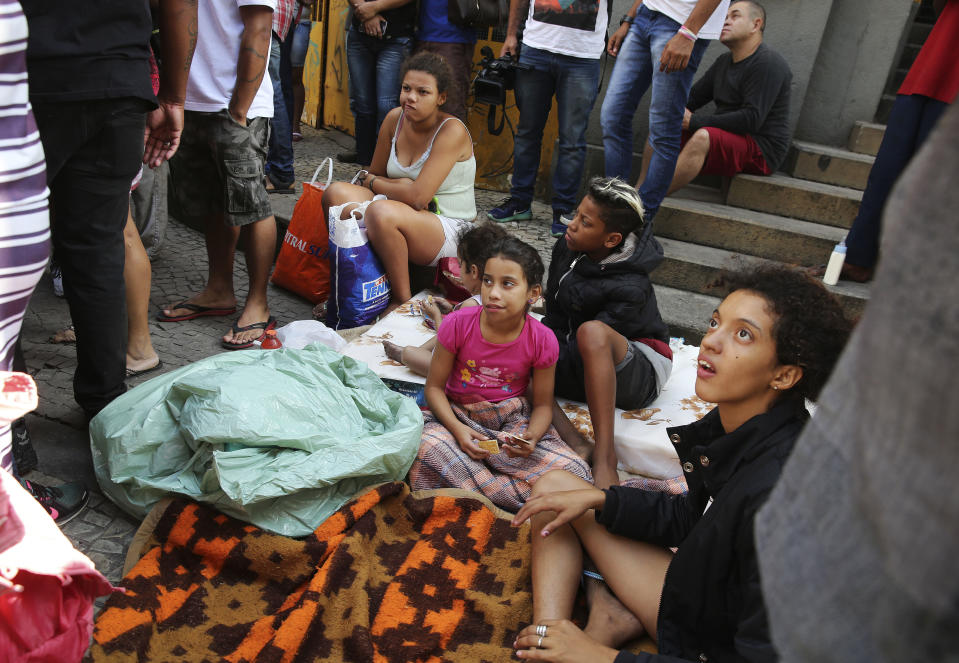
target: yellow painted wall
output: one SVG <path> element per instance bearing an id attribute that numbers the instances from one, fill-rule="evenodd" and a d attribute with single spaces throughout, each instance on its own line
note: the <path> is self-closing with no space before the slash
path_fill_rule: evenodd
<path id="1" fill-rule="evenodd" d="M 304 76 L 307 98 L 307 107 L 312 109 L 316 118 L 322 117 L 322 125 L 339 129 L 353 135 L 354 123 L 349 107 L 348 77 L 346 51 L 346 23 L 349 13 L 348 0 L 329 0 L 325 21 L 320 24 L 323 34 L 316 34 L 318 24 L 314 24 Z M 487 108 L 484 104 L 469 105 L 467 124 L 474 141 L 477 164 L 476 185 L 483 189 L 509 191 L 509 176 L 513 169 L 513 139 L 518 120 L 518 114 L 512 92 L 509 92 L 506 112 L 507 120 L 502 133 L 498 136 L 490 135 L 487 129 Z M 555 102 L 544 130 L 540 164 L 535 193 L 536 197 L 543 197 L 548 190 L 555 141 L 558 135 Z M 484 39 L 477 42 L 474 52 L 474 70 L 481 59 L 480 49 L 487 44 L 498 54 L 502 43 Z M 320 53 L 324 58 L 322 65 L 314 60 Z M 497 108 L 497 125 L 502 109 Z M 319 126 L 311 118 L 310 123 Z"/>
<path id="2" fill-rule="evenodd" d="M 329 0 L 326 41 L 326 53 L 324 86 L 323 125 L 337 128 L 354 135 L 354 120 L 349 107 L 348 73 L 347 64 L 346 37 L 347 20 L 349 15 L 349 5 L 347 0 Z"/>
<path id="3" fill-rule="evenodd" d="M 304 64 L 303 77 L 305 92 L 305 99 L 303 113 L 301 117 L 302 121 L 314 127 L 322 126 L 323 100 L 322 90 L 324 71 L 324 49 L 326 22 L 322 20 L 315 20 L 312 24 L 310 34 L 310 43 Z"/>

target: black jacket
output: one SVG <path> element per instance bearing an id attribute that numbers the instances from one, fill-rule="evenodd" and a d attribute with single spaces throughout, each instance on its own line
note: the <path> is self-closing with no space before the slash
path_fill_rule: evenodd
<path id="1" fill-rule="evenodd" d="M 767 617 L 761 591 L 753 528 L 754 516 L 771 491 L 808 416 L 802 404 L 788 400 L 751 419 L 730 434 L 724 434 L 716 408 L 696 423 L 667 430 L 676 447 L 690 490 L 684 497 L 621 487 L 607 489 L 605 506 L 595 517 L 613 533 L 667 547 L 679 547 L 667 570 L 658 616 L 658 655 L 619 652 L 616 663 L 686 660 L 707 662 L 738 661 L 764 662 L 778 660 L 770 640 Z"/>
<path id="2" fill-rule="evenodd" d="M 648 274 L 663 260 L 663 250 L 648 228 L 629 256 L 617 261 L 596 262 L 582 253 L 573 253 L 567 246 L 565 238 L 561 238 L 554 244 L 547 283 L 546 314 L 542 322 L 554 332 L 562 347 L 575 338 L 575 332 L 582 323 L 592 320 L 602 321 L 628 339 L 650 338 L 669 343 L 668 329 L 660 315 Z"/>

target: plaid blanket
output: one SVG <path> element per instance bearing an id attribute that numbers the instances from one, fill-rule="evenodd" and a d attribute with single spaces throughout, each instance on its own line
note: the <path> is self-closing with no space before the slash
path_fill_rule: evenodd
<path id="1" fill-rule="evenodd" d="M 430 413 L 423 413 L 425 421 L 420 448 L 409 474 L 410 483 L 414 490 L 432 489 L 449 487 L 465 489 L 481 493 L 502 509 L 516 512 L 529 497 L 532 483 L 549 470 L 564 470 L 587 481 L 593 481 L 589 464 L 577 455 L 559 436 L 552 426 L 541 439 L 532 454 L 526 458 L 511 458 L 504 453 L 494 454 L 483 460 L 474 460 L 462 450 L 453 435 Z M 453 410 L 460 421 L 489 438 L 500 437 L 500 433 L 522 434 L 529 422 L 531 407 L 527 398 L 517 397 L 494 403 L 484 401 L 472 404 L 451 404 Z"/>

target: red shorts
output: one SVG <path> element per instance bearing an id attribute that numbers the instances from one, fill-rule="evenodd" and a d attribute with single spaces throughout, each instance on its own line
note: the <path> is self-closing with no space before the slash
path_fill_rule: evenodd
<path id="1" fill-rule="evenodd" d="M 710 148 L 700 174 L 717 175 L 731 177 L 739 173 L 768 175 L 772 172 L 765 160 L 757 143 L 751 136 L 735 134 L 715 127 L 702 127 L 709 133 L 710 141 Z M 682 137 L 683 146 L 692 135 L 692 131 L 684 131 Z"/>

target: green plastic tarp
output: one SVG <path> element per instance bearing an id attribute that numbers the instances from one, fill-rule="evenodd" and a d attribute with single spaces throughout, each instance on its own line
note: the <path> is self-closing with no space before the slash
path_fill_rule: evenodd
<path id="1" fill-rule="evenodd" d="M 105 495 L 135 517 L 144 518 L 156 502 L 171 492 L 210 504 L 225 513 L 271 531 L 290 536 L 306 536 L 351 497 L 370 486 L 386 481 L 403 480 L 417 454 L 423 425 L 422 414 L 413 400 L 390 390 L 365 365 L 316 343 L 301 350 L 288 349 L 235 351 L 212 356 L 146 382 L 117 398 L 89 423 L 95 474 Z"/>

